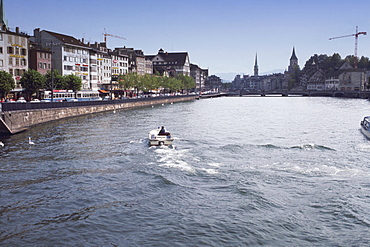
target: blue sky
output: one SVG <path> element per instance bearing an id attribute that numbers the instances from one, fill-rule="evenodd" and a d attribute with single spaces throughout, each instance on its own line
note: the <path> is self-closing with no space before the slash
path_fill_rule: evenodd
<path id="1" fill-rule="evenodd" d="M 314 54 L 328 54 L 339 53 L 343 58 L 354 53 L 355 37 L 350 37 L 328 41 L 330 37 L 353 34 L 357 25 L 360 31 L 370 32 L 370 0 L 356 0 L 352 1 L 336 0 L 307 1 L 299 0 L 197 0 L 178 1 L 174 0 L 73 0 L 4 0 L 5 12 L 10 28 L 20 27 L 21 30 L 32 34 L 35 27 L 69 35 L 92 42 L 103 41 L 104 28 L 109 33 L 126 38 L 126 40 L 108 37 L 108 48 L 127 46 L 143 50 L 146 55 L 156 54 L 161 47 L 166 51 L 189 51 L 190 61 L 227 80 L 232 80 L 236 74 L 253 74 L 254 59 L 257 52 L 260 74 L 284 71 L 288 66 L 293 46 L 295 47 L 300 67 Z M 370 57 L 370 44 L 369 35 L 359 35 L 358 56 Z"/>

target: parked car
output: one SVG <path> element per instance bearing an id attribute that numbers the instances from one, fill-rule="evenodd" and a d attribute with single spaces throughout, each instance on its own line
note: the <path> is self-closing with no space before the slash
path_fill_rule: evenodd
<path id="1" fill-rule="evenodd" d="M 27 101 L 23 98 L 25 97 L 21 97 L 15 102 L 20 103 L 26 103 Z"/>
<path id="2" fill-rule="evenodd" d="M 32 98 L 31 103 L 40 102 L 40 100 L 38 99 L 33 99 Z"/>

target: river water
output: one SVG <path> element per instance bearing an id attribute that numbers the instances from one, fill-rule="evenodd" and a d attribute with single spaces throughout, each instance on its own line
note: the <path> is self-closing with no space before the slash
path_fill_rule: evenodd
<path id="1" fill-rule="evenodd" d="M 364 115 L 370 115 L 370 102 L 360 99 L 351 99 L 311 97 L 226 97 L 186 102 L 72 118 L 40 125 L 25 132 L 9 137 L 0 137 L 5 146 L 0 148 L 0 246 L 367 246 L 370 241 L 370 143 L 359 130 L 359 124 Z M 172 147 L 148 147 L 147 133 L 163 124 L 176 137 Z M 28 145 L 29 136 L 36 145 Z"/>

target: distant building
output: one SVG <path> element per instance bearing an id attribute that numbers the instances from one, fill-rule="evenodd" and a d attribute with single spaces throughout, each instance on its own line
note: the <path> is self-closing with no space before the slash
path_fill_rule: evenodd
<path id="1" fill-rule="evenodd" d="M 337 70 L 326 75 L 325 85 L 325 89 L 328 90 L 354 91 L 361 91 L 365 90 L 366 76 L 366 71 L 362 69 L 356 69 L 351 66 L 348 62 L 344 62 L 341 67 Z"/>
<path id="2" fill-rule="evenodd" d="M 187 52 L 164 52 L 164 50 L 160 48 L 157 55 L 146 56 L 146 59 L 152 60 L 153 68 L 153 74 L 159 73 L 160 75 L 171 76 L 176 76 L 177 74 L 190 75 L 190 61 L 189 56 Z"/>
<path id="3" fill-rule="evenodd" d="M 222 88 L 222 82 L 221 78 L 215 75 L 212 75 L 208 77 L 205 83 L 205 90 L 209 90 L 218 91 Z"/>
<path id="4" fill-rule="evenodd" d="M 196 89 L 199 91 L 203 91 L 202 90 L 205 86 L 205 82 L 208 76 L 208 69 L 201 69 L 198 65 L 194 64 L 191 64 L 190 69 L 190 75 L 194 80 L 196 85 Z"/>
<path id="5" fill-rule="evenodd" d="M 146 65 L 144 53 L 142 50 L 134 50 L 134 48 L 128 48 L 125 47 L 121 48 L 115 48 L 114 51 L 120 53 L 118 54 L 126 55 L 128 58 L 128 73 L 136 73 L 139 75 L 145 75 L 146 71 Z"/>

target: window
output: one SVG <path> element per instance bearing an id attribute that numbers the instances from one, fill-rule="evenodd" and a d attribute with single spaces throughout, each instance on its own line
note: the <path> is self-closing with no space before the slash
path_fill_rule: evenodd
<path id="1" fill-rule="evenodd" d="M 42 63 L 40 61 L 38 64 L 38 68 L 41 69 L 42 69 Z"/>
<path id="2" fill-rule="evenodd" d="M 27 60 L 25 59 L 21 59 L 21 64 L 22 66 L 26 66 L 27 64 Z"/>
<path id="3" fill-rule="evenodd" d="M 13 69 L 9 69 L 9 73 L 13 76 Z"/>
<path id="4" fill-rule="evenodd" d="M 51 64 L 49 62 L 48 67 L 49 71 L 51 68 Z"/>
<path id="5" fill-rule="evenodd" d="M 0 67 L 3 67 L 3 60 L 1 58 L 0 63 Z"/>
<path id="6" fill-rule="evenodd" d="M 8 37 L 8 43 L 11 44 L 12 44 L 12 36 L 10 34 Z"/>
<path id="7" fill-rule="evenodd" d="M 3 51 L 3 47 L 0 47 L 0 52 L 2 55 Z"/>
<path id="8" fill-rule="evenodd" d="M 1 32 L 0 37 L 0 41 L 3 41 L 3 34 Z"/>
<path id="9" fill-rule="evenodd" d="M 46 63 L 43 63 L 43 69 L 46 69 L 47 66 Z"/>
<path id="10" fill-rule="evenodd" d="M 19 58 L 14 59 L 16 60 L 16 64 L 14 65 L 18 66 L 20 65 L 19 62 Z"/>
<path id="11" fill-rule="evenodd" d="M 7 47 L 8 53 L 9 54 L 13 54 L 13 47 Z"/>
<path id="12" fill-rule="evenodd" d="M 64 55 L 64 61 L 67 61 L 68 60 L 66 55 L 65 57 Z"/>
<path id="13" fill-rule="evenodd" d="M 13 58 L 11 56 L 9 59 L 9 65 L 13 65 Z"/>

